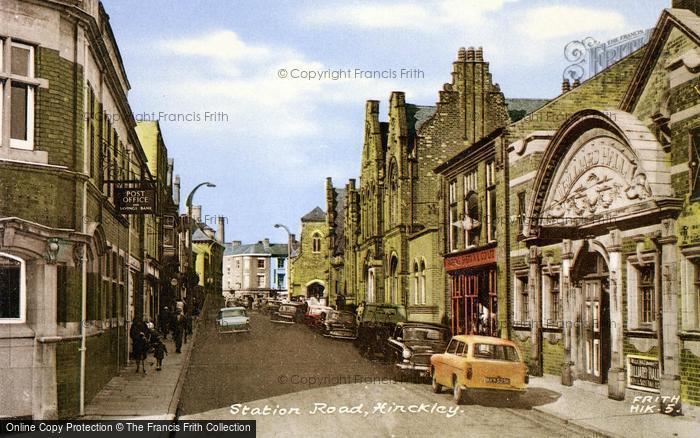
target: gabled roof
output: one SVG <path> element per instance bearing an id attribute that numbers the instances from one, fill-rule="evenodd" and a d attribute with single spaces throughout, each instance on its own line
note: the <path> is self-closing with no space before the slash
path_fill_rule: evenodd
<path id="1" fill-rule="evenodd" d="M 301 218 L 301 222 L 324 222 L 326 219 L 326 214 L 321 208 L 317 206 L 312 210 Z"/>
<path id="2" fill-rule="evenodd" d="M 205 233 L 199 228 L 196 228 L 196 229 L 193 234 L 192 239 L 194 241 L 212 241 L 215 239 L 213 239 Z"/>
<path id="3" fill-rule="evenodd" d="M 700 19 L 694 12 L 684 9 L 665 9 L 662 13 L 649 41 L 646 45 L 647 49 L 635 72 L 625 95 L 622 100 L 620 107 L 623 111 L 630 112 L 633 110 L 651 75 L 669 34 L 672 28 L 676 27 L 695 43 L 700 45 Z"/>

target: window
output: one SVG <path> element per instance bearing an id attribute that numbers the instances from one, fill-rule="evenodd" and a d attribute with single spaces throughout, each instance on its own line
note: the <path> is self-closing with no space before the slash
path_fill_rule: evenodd
<path id="1" fill-rule="evenodd" d="M 317 253 L 321 252 L 321 237 L 318 233 L 314 233 L 313 237 L 312 238 L 312 251 L 313 253 Z"/>
<path id="2" fill-rule="evenodd" d="M 284 284 L 285 274 L 277 274 L 277 283 L 278 289 L 282 289 L 284 288 Z"/>
<path id="3" fill-rule="evenodd" d="M 458 248 L 459 223 L 457 203 L 457 197 L 456 193 L 457 189 L 457 185 L 456 181 L 451 181 L 448 186 L 449 214 L 450 233 L 449 234 L 449 247 L 450 251 L 456 251 Z"/>
<path id="4" fill-rule="evenodd" d="M 265 276 L 263 275 L 258 275 L 257 280 L 258 278 L 258 287 L 260 288 L 264 288 L 265 286 Z"/>
<path id="5" fill-rule="evenodd" d="M 488 241 L 494 241 L 497 237 L 497 213 L 496 196 L 495 173 L 495 164 L 492 160 L 486 163 L 486 173 L 487 217 L 487 237 Z"/>
<path id="6" fill-rule="evenodd" d="M 241 265 L 240 263 L 240 259 L 236 259 L 236 269 L 240 269 Z"/>
<path id="7" fill-rule="evenodd" d="M 529 322 L 529 280 L 527 275 L 517 275 L 515 284 L 516 290 L 515 298 L 517 301 L 515 319 L 516 322 L 525 323 Z"/>
<path id="8" fill-rule="evenodd" d="M 25 321 L 25 289 L 26 285 L 25 266 L 24 261 L 14 256 L 2 253 L 0 253 L 0 322 L 5 323 L 20 323 Z"/>
<path id="9" fill-rule="evenodd" d="M 264 269 L 265 267 L 265 259 L 263 258 L 258 258 L 257 261 L 257 267 L 260 269 Z"/>
<path id="10" fill-rule="evenodd" d="M 285 259 L 283 258 L 278 258 L 277 261 L 277 267 L 280 268 L 284 268 L 285 264 Z"/>
<path id="11" fill-rule="evenodd" d="M 8 43 L 11 47 L 9 52 L 10 56 L 9 62 L 0 62 L 0 69 L 5 65 L 10 65 L 10 70 L 5 72 L 7 79 L 0 81 L 0 100 L 7 102 L 6 96 L 9 96 L 9 108 L 3 108 L 0 101 L 0 114 L 4 110 L 10 110 L 10 147 L 18 149 L 33 150 L 34 144 L 34 95 L 35 91 L 34 70 L 34 47 L 14 41 L 8 38 L 0 42 L 0 52 L 5 53 L 4 46 Z M 0 57 L 0 61 L 5 61 Z"/>
<path id="12" fill-rule="evenodd" d="M 399 202 L 398 183 L 398 174 L 396 162 L 397 161 L 393 160 L 390 167 L 390 190 L 389 197 L 390 195 L 389 210 L 389 225 L 396 225 L 399 221 L 399 217 L 398 206 Z"/>
<path id="13" fill-rule="evenodd" d="M 523 234 L 525 224 L 526 216 L 526 193 L 527 192 L 523 191 L 518 193 L 517 197 L 518 199 L 517 206 L 518 204 L 518 230 L 519 234 Z"/>
<path id="14" fill-rule="evenodd" d="M 691 194 L 691 199 L 694 200 L 700 199 L 700 127 L 699 127 L 692 130 L 690 134 L 689 163 L 689 187 Z"/>
<path id="15" fill-rule="evenodd" d="M 643 323 L 653 323 L 656 318 L 654 275 L 654 265 L 649 266 L 640 267 L 638 271 L 638 286 L 640 305 L 640 321 Z"/>
<path id="16" fill-rule="evenodd" d="M 560 279 L 558 274 L 548 275 L 549 287 L 549 308 L 548 317 L 549 321 L 547 321 L 548 325 L 555 325 L 562 321 L 562 305 L 560 291 Z"/>
<path id="17" fill-rule="evenodd" d="M 696 303 L 695 309 L 696 327 L 700 328 L 700 262 L 693 263 L 694 273 L 694 291 L 695 305 Z"/>
<path id="18" fill-rule="evenodd" d="M 419 289 L 419 299 L 420 304 L 426 304 L 426 270 L 425 261 L 422 260 L 420 266 Z"/>
<path id="19" fill-rule="evenodd" d="M 418 264 L 414 262 L 413 269 L 413 294 L 414 299 L 413 301 L 415 305 L 419 304 L 419 278 L 420 274 Z"/>
<path id="20" fill-rule="evenodd" d="M 464 215 L 466 220 L 463 222 L 464 226 L 464 240 L 466 246 L 471 246 L 478 245 L 480 224 L 478 194 L 476 193 L 477 187 L 477 171 L 473 170 L 464 175 Z"/>

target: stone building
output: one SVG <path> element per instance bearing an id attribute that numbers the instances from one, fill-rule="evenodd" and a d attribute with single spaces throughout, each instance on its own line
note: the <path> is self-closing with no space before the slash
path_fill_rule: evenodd
<path id="1" fill-rule="evenodd" d="M 250 295 L 264 297 L 274 296 L 278 293 L 286 292 L 286 270 L 287 244 L 271 244 L 267 238 L 254 244 L 242 244 L 238 241 L 226 244 L 223 259 L 223 291 L 225 295 L 241 297 Z"/>
<path id="2" fill-rule="evenodd" d="M 511 296 L 508 335 L 521 344 L 529 360 L 531 374 L 561 374 L 562 383 L 570 385 L 576 378 L 607 386 L 609 398 L 624 399 L 627 387 L 680 397 L 684 403 L 700 404 L 700 335 L 700 244 L 698 163 L 700 122 L 698 101 L 700 21 L 695 10 L 664 9 L 648 44 L 589 80 L 573 88 L 565 81 L 561 95 L 530 115 L 507 127 L 501 138 L 507 146 L 508 200 L 511 222 L 507 263 Z"/>
<path id="3" fill-rule="evenodd" d="M 320 299 L 325 299 L 328 303 L 329 267 L 328 229 L 326 213 L 320 207 L 316 207 L 301 218 L 301 232 L 298 247 L 293 249 L 291 263 L 289 297 L 297 296 L 316 297 Z"/>
<path id="4" fill-rule="evenodd" d="M 66 1 L 31 1 L 10 0 L 0 3 L 0 49 L 2 53 L 0 92 L 3 97 L 0 109 L 0 249 L 0 357 L 11 357 L 13 361 L 0 361 L 0 411 L 3 415 L 49 419 L 80 415 L 85 405 L 127 361 L 129 320 L 144 316 L 145 277 L 147 269 L 145 216 L 119 214 L 115 197 L 118 181 L 133 180 L 153 183 L 164 174 L 151 172 L 135 129 L 136 124 L 126 96 L 130 87 L 105 9 L 98 0 Z M 154 235 L 156 247 L 162 234 Z"/>
<path id="5" fill-rule="evenodd" d="M 202 294 L 210 294 L 221 295 L 223 288 L 223 274 L 224 238 L 225 218 L 217 215 L 217 231 L 202 222 L 201 206 L 192 206 L 191 219 L 193 224 L 192 241 L 193 265 L 194 271 L 197 275 L 197 302 L 202 303 L 204 298 Z"/>

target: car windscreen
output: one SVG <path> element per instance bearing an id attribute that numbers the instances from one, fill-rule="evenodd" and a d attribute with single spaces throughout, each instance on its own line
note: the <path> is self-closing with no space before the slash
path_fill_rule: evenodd
<path id="1" fill-rule="evenodd" d="M 282 305 L 279 309 L 280 312 L 295 313 L 296 311 L 296 306 Z"/>
<path id="2" fill-rule="evenodd" d="M 474 358 L 490 360 L 495 360 L 517 362 L 520 360 L 517 351 L 514 347 L 506 345 L 498 345 L 481 343 L 483 344 L 474 344 L 474 350 L 473 354 Z"/>
<path id="3" fill-rule="evenodd" d="M 441 341 L 444 339 L 444 335 L 442 331 L 436 329 L 413 327 L 405 327 L 403 333 L 403 337 L 404 341 L 428 341 L 430 342 Z"/>
<path id="4" fill-rule="evenodd" d="M 247 315 L 243 309 L 230 309 L 228 310 L 224 310 L 220 312 L 222 318 L 237 317 L 243 317 Z"/>

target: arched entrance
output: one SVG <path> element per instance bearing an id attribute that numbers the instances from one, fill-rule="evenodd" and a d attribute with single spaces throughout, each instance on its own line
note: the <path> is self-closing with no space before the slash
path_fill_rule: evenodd
<path id="1" fill-rule="evenodd" d="M 311 283 L 307 286 L 307 298 L 315 297 L 319 300 L 324 297 L 324 293 L 325 289 L 324 285 L 320 281 L 316 281 Z"/>
<path id="2" fill-rule="evenodd" d="M 399 289 L 398 264 L 398 259 L 395 254 L 391 256 L 390 263 L 390 269 L 389 288 L 390 302 L 394 304 L 400 303 L 401 301 L 398 293 Z"/>
<path id="3" fill-rule="evenodd" d="M 605 384 L 610 366 L 611 354 L 610 329 L 610 298 L 609 271 L 607 262 L 601 254 L 585 244 L 575 262 L 572 272 L 572 282 L 579 298 L 576 303 L 580 303 L 580 322 L 579 356 L 581 360 L 577 368 L 577 373 L 579 378 Z"/>

